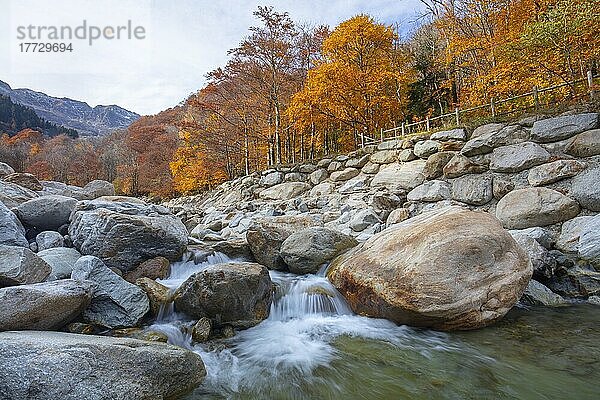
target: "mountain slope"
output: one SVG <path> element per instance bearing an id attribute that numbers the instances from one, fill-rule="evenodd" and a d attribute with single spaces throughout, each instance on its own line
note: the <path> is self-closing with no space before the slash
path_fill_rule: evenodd
<path id="1" fill-rule="evenodd" d="M 90 107 L 87 103 L 67 98 L 58 98 L 28 89 L 13 89 L 6 83 L 0 80 L 0 94 L 10 97 L 13 102 L 26 106 L 34 110 L 38 116 L 54 124 L 77 130 L 80 135 L 94 136 L 106 134 L 113 130 L 126 127 L 139 118 L 139 115 L 116 105 Z"/>
<path id="2" fill-rule="evenodd" d="M 12 102 L 8 96 L 0 95 L 0 134 L 7 133 L 12 136 L 22 130 L 28 128 L 38 131 L 47 136 L 51 137 L 63 134 L 75 138 L 79 135 L 76 130 L 51 123 L 38 116 L 31 108 Z"/>

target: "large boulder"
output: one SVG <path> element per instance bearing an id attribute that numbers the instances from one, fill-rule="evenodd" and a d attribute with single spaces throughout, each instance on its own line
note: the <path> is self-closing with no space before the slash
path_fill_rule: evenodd
<path id="1" fill-rule="evenodd" d="M 550 154 L 538 144 L 529 142 L 505 146 L 494 149 L 491 156 L 489 168 L 493 171 L 498 172 L 508 172 L 512 173 L 522 171 L 536 165 L 544 163 L 550 158 Z"/>
<path id="2" fill-rule="evenodd" d="M 51 274 L 51 267 L 28 248 L 14 246 L 0 245 L 0 287 L 37 283 L 44 281 Z"/>
<path id="3" fill-rule="evenodd" d="M 571 194 L 579 203 L 582 207 L 592 211 L 600 211 L 600 166 L 587 170 L 579 174 L 575 177 L 573 179 Z"/>
<path id="4" fill-rule="evenodd" d="M 91 282 L 79 282 L 72 280 L 61 280 L 59 281 L 9 287 L 0 289 L 0 331 L 5 330 L 56 330 L 61 328 L 78 316 L 89 304 L 92 294 L 93 287 Z"/>
<path id="5" fill-rule="evenodd" d="M 425 213 L 390 227 L 333 261 L 328 272 L 328 278 L 342 294 L 356 313 L 373 317 L 389 319 L 399 324 L 428 327 L 443 330 L 459 330 L 480 328 L 500 319 L 521 297 L 532 274 L 532 266 L 527 256 L 493 216 L 485 212 L 472 212 L 459 207 L 447 207 Z"/>
<path id="6" fill-rule="evenodd" d="M 349 226 L 353 231 L 357 232 L 361 232 L 369 227 L 373 226 L 382 222 L 379 218 L 378 214 L 370 207 L 359 210 L 353 216 L 349 222 Z"/>
<path id="7" fill-rule="evenodd" d="M 56 230 L 63 225 L 69 222 L 69 217 L 75 206 L 77 200 L 73 198 L 59 195 L 48 195 L 35 198 L 21 204 L 15 209 L 15 213 L 24 224 L 37 228 L 39 230 Z"/>
<path id="8" fill-rule="evenodd" d="M 279 184 L 283 182 L 284 174 L 280 172 L 276 171 L 273 171 L 261 177 L 259 184 L 265 186 L 269 187 L 272 186 Z"/>
<path id="9" fill-rule="evenodd" d="M 14 183 L 6 182 L 0 180 L 0 200 L 4 205 L 10 209 L 14 208 L 25 202 L 39 196 L 36 192 L 20 186 Z"/>
<path id="10" fill-rule="evenodd" d="M 270 269 L 281 270 L 287 269 L 287 266 L 281 257 L 280 250 L 282 243 L 292 234 L 309 227 L 319 225 L 314 219 L 304 216 L 280 216 L 276 217 L 255 218 L 247 231 L 246 236 L 247 242 L 254 257 L 258 263 L 263 265 Z"/>
<path id="11" fill-rule="evenodd" d="M 531 139 L 539 143 L 546 143 L 559 141 L 565 139 L 582 132 L 598 127 L 598 113 L 583 113 L 585 114 L 568 115 L 536 121 L 531 130 Z"/>
<path id="12" fill-rule="evenodd" d="M 312 187 L 310 185 L 304 182 L 286 182 L 284 183 L 278 184 L 262 191 L 258 194 L 260 198 L 266 200 L 287 200 L 292 199 L 300 195 L 310 189 Z"/>
<path id="13" fill-rule="evenodd" d="M 388 164 L 397 161 L 398 157 L 398 151 L 394 150 L 383 150 L 374 153 L 370 155 L 370 162 L 376 164 Z"/>
<path id="14" fill-rule="evenodd" d="M 499 200 L 496 209 L 496 215 L 506 229 L 520 229 L 539 226 L 545 226 L 568 220 L 576 216 L 580 210 L 577 202 L 557 191 L 548 188 L 538 187 L 532 187 L 511 191 Z"/>
<path id="15" fill-rule="evenodd" d="M 26 247 L 30 246 L 25 236 L 25 230 L 15 214 L 11 211 L 0 201 L 0 245 L 4 245 Z"/>
<path id="16" fill-rule="evenodd" d="M 0 399 L 52 400 L 80 400 L 84 399 L 111 400 L 173 399 L 190 391 L 201 384 L 206 374 L 205 368 L 200 356 L 192 351 L 162 343 L 150 342 L 134 339 L 53 332 L 0 332 Z"/>
<path id="17" fill-rule="evenodd" d="M 89 306 L 83 314 L 85 321 L 110 328 L 129 327 L 139 325 L 143 318 L 149 310 L 149 300 L 145 293 L 137 286 L 126 281 L 106 266 L 99 258 L 92 256 L 83 256 L 75 263 L 71 278 L 79 281 L 88 280 L 95 283 L 94 293 Z"/>
<path id="18" fill-rule="evenodd" d="M 352 237 L 335 230 L 323 227 L 311 227 L 295 233 L 289 236 L 282 244 L 280 252 L 282 258 L 288 266 L 290 272 L 298 274 L 316 273 L 320 267 L 345 251 L 357 245 L 359 243 Z"/>
<path id="19" fill-rule="evenodd" d="M 178 288 L 173 297 L 176 309 L 183 312 L 193 318 L 198 319 L 205 317 L 210 318 L 215 326 L 230 325 L 237 328 L 248 328 L 257 324 L 268 317 L 272 298 L 273 287 L 267 268 L 256 263 L 240 262 L 214 264 L 206 269 L 191 276 Z"/>
<path id="20" fill-rule="evenodd" d="M 38 191 L 44 188 L 34 175 L 27 173 L 13 173 L 2 177 L 1 179 L 6 182 L 10 182 L 18 185 L 27 189 L 34 191 Z"/>
<path id="21" fill-rule="evenodd" d="M 87 194 L 89 199 L 95 199 L 99 197 L 106 196 L 115 196 L 115 189 L 113 184 L 107 181 L 101 180 L 94 180 L 84 185 L 83 189 Z"/>
<path id="22" fill-rule="evenodd" d="M 188 232 L 181 220 L 169 212 L 165 207 L 148 204 L 136 199 L 127 197 L 102 197 L 95 200 L 79 202 L 73 211 L 69 228 L 69 234 L 75 247 L 84 255 L 93 255 L 101 259 L 110 267 L 115 267 L 125 272 L 133 269 L 143 261 L 159 256 L 175 261 L 179 259 L 187 246 L 188 238 Z"/>
<path id="23" fill-rule="evenodd" d="M 425 181 L 424 170 L 426 164 L 426 160 L 417 160 L 405 163 L 394 163 L 382 166 L 377 174 L 373 178 L 370 184 L 371 187 L 379 187 L 384 186 L 393 190 L 396 189 L 404 189 L 411 190 L 423 183 Z"/>

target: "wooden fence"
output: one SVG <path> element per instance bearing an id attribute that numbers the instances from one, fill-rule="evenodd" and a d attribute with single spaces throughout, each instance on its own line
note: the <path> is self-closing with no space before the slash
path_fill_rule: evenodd
<path id="1" fill-rule="evenodd" d="M 500 100 L 491 99 L 489 103 L 465 109 L 456 108 L 453 112 L 433 117 L 428 117 L 416 122 L 410 123 L 403 122 L 400 126 L 395 127 L 391 129 L 381 129 L 379 133 L 379 137 L 372 137 L 363 133 L 361 136 L 361 143 L 362 147 L 387 140 L 404 138 L 408 135 L 413 135 L 421 133 L 425 133 L 437 128 L 445 128 L 450 129 L 454 127 L 459 127 L 464 121 L 468 120 L 467 115 L 472 115 L 477 112 L 494 120 L 498 117 L 519 111 L 534 110 L 539 110 L 541 106 L 541 102 L 540 98 L 542 94 L 553 92 L 565 87 L 570 86 L 574 88 L 583 83 L 584 91 L 583 96 L 588 97 L 592 102 L 599 97 L 594 82 L 600 75 L 593 76 L 592 71 L 588 71 L 586 78 L 560 84 L 544 88 L 539 88 L 534 86 L 531 92 L 526 93 Z M 526 99 L 531 97 L 529 104 L 523 105 L 519 105 L 506 111 L 502 111 L 502 106 L 516 101 L 520 99 Z"/>

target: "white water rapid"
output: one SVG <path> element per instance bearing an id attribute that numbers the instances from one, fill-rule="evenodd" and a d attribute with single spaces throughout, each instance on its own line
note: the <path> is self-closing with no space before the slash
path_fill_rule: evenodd
<path id="1" fill-rule="evenodd" d="M 193 344 L 188 329 L 192 322 L 183 315 L 175 313 L 172 304 L 164 307 L 155 323 L 147 329 L 161 332 L 168 336 L 169 343 L 190 349 L 200 354 L 205 363 L 207 371 L 206 381 L 196 393 L 215 394 L 226 397 L 239 391 L 267 393 L 277 385 L 304 384 L 316 378 L 315 371 L 319 368 L 327 368 L 336 358 L 338 352 L 332 343 L 339 337 L 346 336 L 380 340 L 402 348 L 410 347 L 420 352 L 437 351 L 451 351 L 444 334 L 430 333 L 423 335 L 411 328 L 398 326 L 386 320 L 368 318 L 354 315 L 342 297 L 326 278 L 324 269 L 318 273 L 300 276 L 270 270 L 270 277 L 277 287 L 268 319 L 253 328 L 237 332 L 233 338 L 205 344 Z M 183 258 L 189 260 L 173 264 L 169 279 L 158 281 L 174 290 L 187 278 L 213 264 L 231 261 L 226 256 L 217 253 L 208 257 L 206 261 L 195 264 L 193 254 L 189 253 Z"/>

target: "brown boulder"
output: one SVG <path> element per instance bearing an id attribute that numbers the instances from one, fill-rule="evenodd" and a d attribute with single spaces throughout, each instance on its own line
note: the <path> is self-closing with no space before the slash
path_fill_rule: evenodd
<path id="1" fill-rule="evenodd" d="M 135 283 L 139 279 L 144 277 L 149 278 L 152 280 L 159 279 L 166 279 L 170 272 L 170 261 L 164 257 L 159 256 L 143 262 L 139 266 L 123 275 L 124 279 L 131 283 Z"/>
<path id="2" fill-rule="evenodd" d="M 173 297 L 176 309 L 183 312 L 193 318 L 199 319 L 205 317 L 209 318 L 216 326 L 229 325 L 239 328 L 248 328 L 257 324 L 268 317 L 272 298 L 273 287 L 267 268 L 256 263 L 240 262 L 232 262 L 213 265 L 191 276 L 178 288 Z"/>
<path id="3" fill-rule="evenodd" d="M 2 177 L 2 180 L 6 182 L 14 183 L 20 186 L 33 191 L 39 191 L 43 190 L 43 186 L 34 175 L 27 173 L 12 173 Z"/>
<path id="4" fill-rule="evenodd" d="M 344 296 L 354 311 L 363 315 L 389 319 L 397 323 L 443 330 L 464 330 L 484 327 L 503 317 L 522 295 L 532 274 L 532 267 L 528 257 L 515 241 L 493 216 L 484 212 L 474 212 L 458 207 L 449 207 L 422 214 L 382 231 L 354 249 L 334 260 L 328 272 L 329 279 Z"/>

